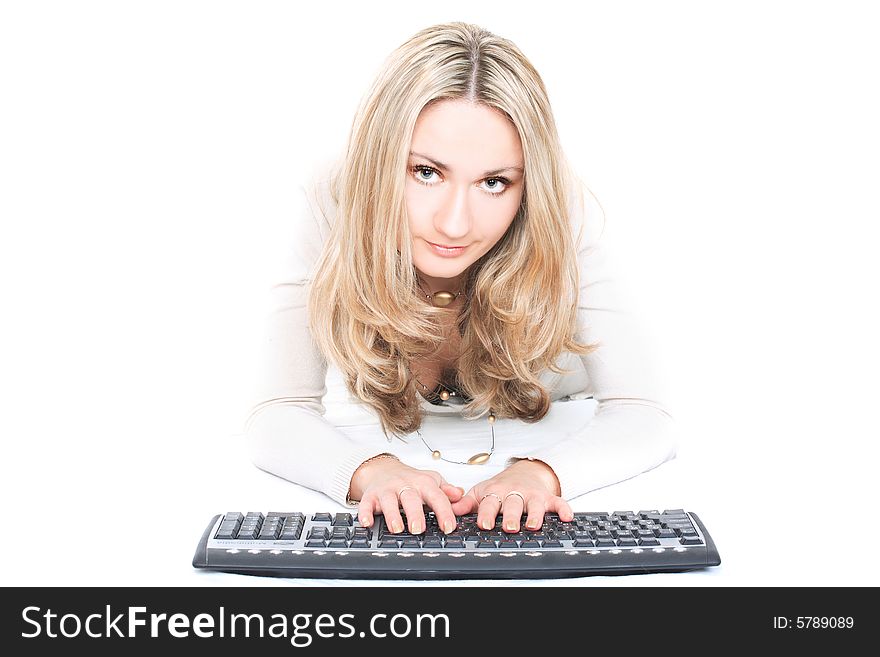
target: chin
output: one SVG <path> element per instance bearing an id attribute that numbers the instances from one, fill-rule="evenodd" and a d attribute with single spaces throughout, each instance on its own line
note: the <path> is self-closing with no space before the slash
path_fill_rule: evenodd
<path id="1" fill-rule="evenodd" d="M 437 278 L 453 278 L 462 274 L 472 263 L 472 258 L 445 258 L 437 256 L 430 252 L 414 254 L 414 266 L 425 275 Z"/>

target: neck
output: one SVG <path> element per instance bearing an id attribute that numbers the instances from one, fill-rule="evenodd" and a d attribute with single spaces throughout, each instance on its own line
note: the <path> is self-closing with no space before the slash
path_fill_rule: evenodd
<path id="1" fill-rule="evenodd" d="M 434 277 L 418 272 L 418 275 L 426 291 L 432 294 L 441 291 L 445 291 L 453 293 L 462 292 L 466 277 L 466 271 L 456 277 L 448 278 Z"/>

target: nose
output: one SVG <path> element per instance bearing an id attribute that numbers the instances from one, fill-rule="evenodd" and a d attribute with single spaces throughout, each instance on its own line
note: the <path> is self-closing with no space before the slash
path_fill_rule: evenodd
<path id="1" fill-rule="evenodd" d="M 469 192 L 468 185 L 455 187 L 450 187 L 434 217 L 434 229 L 448 238 L 450 242 L 458 242 L 469 233 L 471 226 Z"/>

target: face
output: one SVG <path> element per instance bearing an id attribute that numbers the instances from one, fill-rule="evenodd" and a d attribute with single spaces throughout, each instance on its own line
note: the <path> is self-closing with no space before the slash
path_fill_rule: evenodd
<path id="1" fill-rule="evenodd" d="M 405 193 L 414 265 L 433 292 L 443 289 L 454 292 L 458 290 L 466 270 L 497 243 L 511 224 L 519 208 L 523 190 L 524 161 L 520 139 L 515 128 L 507 118 L 494 109 L 462 100 L 444 100 L 425 108 L 416 122 L 410 150 Z"/>

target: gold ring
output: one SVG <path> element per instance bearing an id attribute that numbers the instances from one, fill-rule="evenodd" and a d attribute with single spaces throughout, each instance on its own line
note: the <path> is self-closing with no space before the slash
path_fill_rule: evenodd
<path id="1" fill-rule="evenodd" d="M 480 503 L 487 497 L 491 496 L 496 498 L 497 500 L 498 498 L 499 503 L 503 505 L 503 501 L 501 497 L 498 495 L 494 493 L 488 493 L 484 495 L 483 495 L 481 499 L 480 498 Z"/>
<path id="2" fill-rule="evenodd" d="M 522 500 L 524 508 L 525 506 L 525 499 L 523 495 L 523 494 L 518 491 L 511 491 L 504 497 L 505 502 L 507 498 L 511 496 L 517 496 Z"/>
<path id="3" fill-rule="evenodd" d="M 402 493 L 402 492 L 409 489 L 416 490 L 413 486 L 407 485 L 398 490 L 397 495 L 399 499 Z"/>

